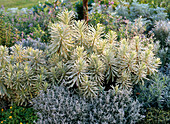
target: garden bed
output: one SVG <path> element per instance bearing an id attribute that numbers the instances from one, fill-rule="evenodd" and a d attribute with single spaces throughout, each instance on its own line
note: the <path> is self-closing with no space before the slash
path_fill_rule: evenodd
<path id="1" fill-rule="evenodd" d="M 0 123 L 43 123 L 47 124 L 58 123 L 83 123 L 87 124 L 100 123 L 131 124 L 138 123 L 170 123 L 169 113 L 170 101 L 170 48 L 170 25 L 167 7 L 162 8 L 145 3 L 132 2 L 128 3 L 115 0 L 111 1 L 106 0 L 104 1 L 90 0 L 88 5 L 89 7 L 88 14 L 89 18 L 88 23 L 83 19 L 83 5 L 81 1 L 69 3 L 69 1 L 59 2 L 56 4 L 48 2 L 39 3 L 31 9 L 10 9 L 0 8 Z"/>

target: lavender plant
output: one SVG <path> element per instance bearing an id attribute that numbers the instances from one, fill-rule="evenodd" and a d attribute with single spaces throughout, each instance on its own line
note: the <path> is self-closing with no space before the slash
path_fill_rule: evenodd
<path id="1" fill-rule="evenodd" d="M 140 105 L 138 101 L 133 100 L 130 96 L 131 91 L 123 90 L 118 91 L 112 90 L 111 90 L 107 92 L 100 93 L 98 97 L 95 99 L 89 99 L 88 101 L 74 94 L 73 94 L 63 87 L 54 86 L 46 91 L 48 92 L 42 91 L 38 97 L 34 98 L 32 102 L 33 103 L 33 107 L 36 111 L 37 109 L 37 114 L 39 118 L 37 122 L 38 123 L 77 123 L 92 123 L 90 124 L 97 123 L 114 123 L 112 124 L 121 123 L 129 123 L 131 124 L 136 122 L 145 117 L 139 113 L 140 111 L 141 103 Z M 95 84 L 93 83 L 89 83 L 93 85 Z"/>
<path id="2" fill-rule="evenodd" d="M 48 124 L 53 123 L 87 123 L 88 121 L 88 106 L 86 102 L 81 98 L 73 94 L 63 87 L 53 86 L 53 87 L 49 89 L 48 88 L 46 92 L 42 91 L 41 92 L 39 96 L 32 101 L 34 110 L 37 110 L 37 114 L 39 118 L 37 122 L 38 123 L 44 123 Z"/>
<path id="3" fill-rule="evenodd" d="M 90 118 L 91 123 L 111 123 L 116 124 L 118 123 L 123 124 L 127 123 L 131 124 L 135 123 L 145 117 L 140 114 L 140 109 L 141 105 L 137 100 L 135 101 L 130 97 L 131 91 L 123 90 L 118 90 L 116 93 L 115 90 L 110 90 L 110 91 L 102 93 L 99 94 L 97 98 L 91 101 L 91 105 Z"/>
<path id="4" fill-rule="evenodd" d="M 35 49 L 43 50 L 43 51 L 47 49 L 47 45 L 44 43 L 40 42 L 40 39 L 35 40 L 31 38 L 26 38 L 28 39 L 22 39 L 22 41 L 17 41 L 16 44 L 21 45 L 23 47 L 28 48 L 26 47 L 31 47 Z"/>
<path id="5" fill-rule="evenodd" d="M 170 58 L 169 60 L 170 56 L 170 51 L 169 47 L 164 48 L 160 49 L 157 53 L 157 56 L 160 57 L 161 62 L 162 62 L 161 66 L 159 70 L 165 74 L 168 75 L 170 74 L 170 67 L 169 62 L 170 64 Z"/>

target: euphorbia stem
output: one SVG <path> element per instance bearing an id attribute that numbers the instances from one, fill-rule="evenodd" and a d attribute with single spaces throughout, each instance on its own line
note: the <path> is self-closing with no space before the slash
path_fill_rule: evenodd
<path id="1" fill-rule="evenodd" d="M 88 24 L 88 0 L 83 0 L 83 11 L 84 15 L 84 19 Z"/>

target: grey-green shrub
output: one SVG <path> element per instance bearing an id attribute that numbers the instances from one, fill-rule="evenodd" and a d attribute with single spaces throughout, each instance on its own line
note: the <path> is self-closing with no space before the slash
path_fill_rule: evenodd
<path id="1" fill-rule="evenodd" d="M 121 5 L 117 7 L 116 8 L 116 13 L 121 16 L 123 16 L 131 20 L 135 20 L 134 19 L 139 17 L 142 16 L 143 18 L 147 18 L 153 20 L 151 21 L 165 20 L 167 17 L 167 13 L 164 12 L 166 9 L 158 7 L 156 8 L 150 8 L 149 4 L 141 4 L 139 3 L 135 0 L 130 4 L 127 2 L 124 4 L 125 3 L 121 3 Z M 129 11 L 128 9 L 127 5 L 128 7 L 129 5 Z"/>
<path id="2" fill-rule="evenodd" d="M 134 91 L 140 93 L 138 96 L 138 101 L 142 103 L 144 108 L 156 107 L 157 108 L 165 109 L 165 110 L 170 108 L 170 82 L 169 84 L 170 80 L 170 77 L 166 76 L 162 74 L 159 74 L 155 75 L 151 81 L 147 81 L 143 86 L 141 85 L 138 90 Z"/>
<path id="3" fill-rule="evenodd" d="M 45 92 L 46 91 L 41 91 L 40 95 L 38 97 L 34 98 L 32 102 L 33 103 L 33 107 L 36 111 L 37 109 L 37 114 L 39 118 L 37 122 L 39 124 L 43 123 L 47 124 L 52 123 L 72 123 L 76 124 L 81 123 L 86 124 L 106 123 L 110 123 L 117 124 L 117 123 L 122 124 L 128 123 L 129 124 L 133 124 L 143 118 L 144 116 L 140 115 L 140 108 L 141 106 L 137 100 L 134 100 L 130 97 L 131 91 L 123 90 L 118 91 L 112 90 L 98 94 L 98 97 L 95 99 L 90 99 L 86 100 L 70 92 L 65 88 L 61 86 L 60 87 L 56 86 L 53 86 Z"/>
<path id="4" fill-rule="evenodd" d="M 160 7 L 156 7 L 158 8 L 150 8 L 150 12 L 151 18 L 153 21 L 166 20 L 168 16 L 169 15 L 165 12 L 166 10 L 167 9 Z"/>
<path id="5" fill-rule="evenodd" d="M 149 16 L 150 14 L 149 8 L 149 4 L 140 4 L 136 2 L 132 2 L 132 5 L 131 3 L 129 10 L 130 8 L 130 17 L 133 18 L 137 18 L 141 16 L 145 18 Z"/>

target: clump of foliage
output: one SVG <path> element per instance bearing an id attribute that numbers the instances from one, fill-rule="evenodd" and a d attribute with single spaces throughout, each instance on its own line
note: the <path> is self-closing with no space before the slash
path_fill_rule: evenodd
<path id="1" fill-rule="evenodd" d="M 65 84 L 71 88 L 76 87 L 84 94 L 90 94 L 95 97 L 98 90 L 103 88 L 110 87 L 110 85 L 119 85 L 123 88 L 128 88 L 138 83 L 147 77 L 147 75 L 153 75 L 157 70 L 158 65 L 159 67 L 160 59 L 156 58 L 153 52 L 154 51 L 152 39 L 135 35 L 135 37 L 123 39 L 119 42 L 116 41 L 116 32 L 110 31 L 103 40 L 104 32 L 103 28 L 99 23 L 95 26 L 89 26 L 83 21 L 76 21 L 73 19 L 74 13 L 66 10 L 57 16 L 59 21 L 51 25 L 51 44 L 49 47 L 49 55 L 51 56 L 51 60 L 55 61 L 54 57 L 58 56 L 59 60 L 63 62 L 67 68 L 65 75 Z"/>
<path id="2" fill-rule="evenodd" d="M 11 102 L 14 102 L 19 105 L 27 105 L 28 102 L 34 97 L 40 93 L 38 92 L 42 89 L 46 89 L 44 88 L 47 87 L 47 83 L 45 80 L 46 76 L 45 75 L 45 70 L 43 66 L 44 62 L 43 52 L 39 50 L 35 50 L 32 48 L 27 48 L 25 49 L 18 45 L 16 45 L 12 47 L 12 51 L 11 55 L 8 55 L 8 51 L 7 47 L 0 46 L 0 73 L 0 86 L 1 84 L 0 96 L 3 97 L 7 96 L 8 100 L 9 98 Z"/>
<path id="3" fill-rule="evenodd" d="M 161 66 L 160 71 L 166 74 L 167 75 L 169 75 L 170 73 L 170 51 L 169 47 L 165 47 L 167 48 L 163 48 L 159 50 L 157 54 L 160 58 L 162 63 Z"/>
<path id="4" fill-rule="evenodd" d="M 29 37 L 30 37 L 37 40 L 39 37 L 41 42 L 46 42 L 47 44 L 50 40 L 50 35 L 48 30 L 48 26 L 50 22 L 54 22 L 56 14 L 61 10 L 61 8 L 58 10 L 53 7 L 51 3 L 45 2 L 43 7 L 39 6 L 37 6 L 41 11 L 36 10 L 36 7 L 34 7 L 35 10 L 33 11 L 25 10 L 25 12 L 19 11 L 15 12 L 15 14 L 10 13 L 9 11 L 5 11 L 5 9 L 2 13 L 5 15 L 5 19 L 2 19 L 16 29 L 18 33 L 20 39 L 25 39 Z"/>
<path id="5" fill-rule="evenodd" d="M 167 21 L 159 21 L 155 23 L 155 29 L 154 27 L 153 31 L 155 35 L 155 39 L 156 43 L 155 47 L 157 47 L 158 51 L 157 49 L 157 54 L 161 59 L 162 64 L 161 65 L 160 71 L 168 75 L 170 72 L 169 68 L 170 58 L 170 33 L 169 34 L 170 30 L 170 23 L 167 19 Z"/>
<path id="6" fill-rule="evenodd" d="M 36 111 L 37 109 L 37 114 L 39 118 L 38 117 L 37 123 L 47 123 L 45 124 L 52 123 L 79 123 L 77 122 L 84 123 L 88 121 L 87 119 L 86 121 L 88 114 L 88 107 L 86 102 L 81 98 L 76 95 L 71 94 L 71 92 L 63 87 L 59 86 L 53 86 L 52 88 L 48 89 L 46 90 L 48 91 L 41 91 L 38 97 L 34 99 L 33 100 L 33 107 Z"/>
<path id="7" fill-rule="evenodd" d="M 76 90 L 86 97 L 95 97 L 101 89 L 109 89 L 111 85 L 118 86 L 124 89 L 127 89 L 143 81 L 147 76 L 155 73 L 159 64 L 159 59 L 155 57 L 152 39 L 135 35 L 131 37 L 126 37 L 126 39 L 121 39 L 119 43 L 116 40 L 116 33 L 110 30 L 104 38 L 104 29 L 99 23 L 95 26 L 87 25 L 85 21 L 78 21 L 74 20 L 74 13 L 71 11 L 65 10 L 56 16 L 58 21 L 49 26 L 51 37 L 51 43 L 46 51 L 40 51 L 41 47 L 29 40 L 27 45 L 26 41 L 20 43 L 23 47 L 16 45 L 11 48 L 10 54 L 8 54 L 8 48 L 1 46 L 0 73 L 1 88 L 0 92 L 1 97 L 6 97 L 13 102 L 26 105 L 32 98 L 39 94 L 40 89 L 46 89 L 47 85 L 47 81 L 52 82 L 49 84 L 54 84 L 57 82 L 62 83 L 67 86 Z M 29 45 L 32 47 L 25 47 Z"/>
<path id="8" fill-rule="evenodd" d="M 153 123 L 165 123 L 165 124 L 170 122 L 170 111 L 168 111 L 170 110 L 166 111 L 159 109 L 153 108 L 149 108 L 148 110 L 147 108 L 147 113 L 145 119 L 141 121 L 137 122 L 139 123 L 143 123 L 146 124 L 150 123 L 148 124 Z"/>
<path id="9" fill-rule="evenodd" d="M 93 3 L 89 22 L 90 26 L 83 20 L 77 20 L 75 12 L 63 9 L 69 7 L 64 3 L 57 2 L 53 5 L 46 2 L 34 7 L 34 12 L 16 13 L 16 15 L 4 12 L 3 18 L 0 18 L 0 42 L 5 46 L 0 46 L 0 104 L 4 113 L 1 112 L 3 123 L 32 123 L 37 120 L 38 123 L 136 123 L 145 117 L 140 114 L 140 112 L 146 113 L 148 122 L 151 121 L 149 115 L 154 115 L 149 113 L 150 109 L 146 112 L 143 108 L 153 107 L 157 109 L 169 109 L 169 77 L 159 75 L 152 79 L 151 77 L 157 73 L 161 58 L 163 71 L 168 75 L 168 68 L 170 68 L 169 59 L 169 32 L 169 21 L 157 21 L 161 19 L 165 19 L 167 16 L 162 8 L 152 8 L 147 4 L 140 4 L 134 1 L 130 6 L 122 4 L 116 8 L 117 15 L 113 12 L 117 3 L 109 2 L 106 0 L 99 3 L 101 4 Z M 33 98 L 33 106 L 37 111 L 37 115 L 39 119 L 32 117 L 34 113 L 31 108 L 20 107 L 29 105 Z M 10 113 L 8 109 L 8 103 L 15 103 L 20 106 Z M 27 118 L 31 121 L 23 118 L 22 108 L 29 110 Z M 134 93 L 139 96 L 134 100 L 131 96 L 131 89 L 134 88 Z M 155 22 L 155 27 L 153 30 L 156 39 L 153 39 L 152 34 L 148 33 L 153 26 Z M 10 48 L 13 44 L 13 36 L 17 44 Z M 15 38 L 12 32 L 16 27 Z M 166 119 L 159 119 L 158 122 L 166 121 Z M 153 42 L 159 40 L 161 45 Z M 77 12 L 84 10 L 82 9 L 76 9 Z M 133 87 L 137 85 L 139 88 Z M 141 104 L 144 104 L 142 109 Z"/>
<path id="10" fill-rule="evenodd" d="M 145 0 L 136 0 L 140 3 L 145 3 L 149 4 L 154 7 L 154 6 L 165 7 L 166 8 L 167 6 L 167 9 L 169 5 L 167 5 L 168 1 L 164 0 L 161 1 L 157 0 L 153 1 Z M 132 2 L 134 0 L 130 0 Z M 128 1 L 129 1 L 129 0 L 128 0 Z"/>
<path id="11" fill-rule="evenodd" d="M 11 47 L 14 43 L 14 36 L 13 29 L 11 24 L 7 22 L 6 23 L 4 19 L 3 19 L 5 15 L 4 14 L 0 12 L 0 45 L 4 45 L 5 47 L 5 45 L 9 47 Z"/>
<path id="12" fill-rule="evenodd" d="M 32 47 L 33 49 L 37 49 L 45 51 L 47 46 L 46 47 L 46 43 L 44 43 L 40 42 L 40 39 L 35 40 L 31 38 L 26 38 L 28 39 L 22 39 L 21 41 L 17 41 L 16 44 L 20 45 L 25 48 L 28 47 Z"/>
<path id="13" fill-rule="evenodd" d="M 96 2 L 96 1 L 93 3 L 92 4 L 91 10 L 89 12 L 89 24 L 91 24 L 95 26 L 95 25 L 99 23 L 103 24 L 105 28 L 105 30 L 106 34 L 109 30 L 113 30 L 116 31 L 119 26 L 116 25 L 118 25 L 122 22 L 122 18 L 121 20 L 120 18 L 115 16 L 114 11 L 113 11 L 115 7 L 116 7 L 118 3 L 116 1 L 112 2 L 110 2 L 106 0 L 107 1 Z"/>
<path id="14" fill-rule="evenodd" d="M 135 19 L 133 22 L 128 20 L 129 19 L 124 19 L 119 25 L 118 32 L 117 30 L 118 38 L 121 39 L 125 38 L 127 39 L 131 39 L 136 36 L 145 37 L 146 37 L 145 34 L 147 33 L 147 29 L 149 25 L 151 22 L 148 20 L 144 19 L 140 17 L 140 18 Z M 150 34 L 148 32 L 147 36 L 151 41 L 152 39 L 152 34 L 150 38 Z"/>
<path id="15" fill-rule="evenodd" d="M 79 1 L 76 2 L 75 7 L 75 11 L 77 12 L 77 16 L 79 17 L 76 17 L 80 20 L 82 20 L 84 18 L 83 15 L 83 2 L 79 0 Z"/>
<path id="16" fill-rule="evenodd" d="M 138 90 L 135 91 L 135 95 L 137 93 L 139 93 L 137 99 L 138 97 L 139 102 L 143 103 L 143 107 L 146 108 L 152 108 L 150 107 L 158 108 L 166 110 L 170 108 L 170 95 L 169 97 L 170 90 L 170 86 L 168 85 L 170 85 L 169 81 L 170 83 L 170 79 L 169 77 L 162 74 L 158 74 L 154 76 L 152 80 L 146 82 L 145 85 L 140 85 L 138 89 Z"/>
<path id="17" fill-rule="evenodd" d="M 7 110 L 8 106 L 10 104 L 10 100 L 9 102 L 8 99 L 5 97 L 1 98 L 0 96 L 0 103 L 1 109 L 6 110 Z"/>
<path id="18" fill-rule="evenodd" d="M 129 22 L 133 23 L 136 19 L 141 18 L 147 22 L 145 26 L 146 28 L 144 32 L 145 34 L 149 32 L 154 26 L 155 21 L 164 20 L 167 18 L 167 15 L 164 10 L 166 9 L 158 7 L 156 8 L 150 8 L 149 4 L 140 4 L 137 2 L 127 3 L 129 2 L 124 2 L 118 1 L 121 3 L 117 6 L 116 1 L 112 2 L 109 2 L 106 0 L 105 4 L 101 4 L 100 2 L 93 3 L 92 10 L 90 11 L 89 18 L 90 18 L 89 23 L 95 25 L 96 23 L 100 23 L 104 25 L 105 26 L 105 30 L 106 34 L 109 30 L 113 30 L 116 31 L 118 36 L 118 41 L 120 38 L 120 34 L 123 33 L 123 34 L 126 32 L 120 32 L 122 26 L 127 28 L 127 22 Z M 115 4 L 117 7 L 115 9 Z M 132 32 L 131 34 L 133 34 Z M 107 4 L 108 3 L 110 4 Z"/>
<path id="19" fill-rule="evenodd" d="M 149 24 L 145 26 L 147 26 L 145 33 L 149 34 L 147 33 L 152 30 L 153 27 L 154 29 L 154 23 L 157 21 L 162 20 L 166 20 L 168 16 L 166 12 L 165 11 L 166 9 L 159 7 L 157 7 L 151 8 L 149 4 L 141 4 L 135 0 L 130 4 L 129 2 L 120 2 L 122 3 L 118 6 L 117 6 L 115 11 L 116 13 L 116 15 L 121 16 L 133 22 L 136 19 L 140 17 L 144 18 L 145 20 L 149 21 Z"/>
<path id="20" fill-rule="evenodd" d="M 8 123 L 27 123 L 25 124 L 30 123 L 34 123 L 38 118 L 36 114 L 36 113 L 33 108 L 25 107 L 23 107 L 14 105 L 9 108 L 10 109 L 5 110 L 2 108 L 0 108 L 0 122 L 5 124 Z"/>
<path id="21" fill-rule="evenodd" d="M 56 86 L 58 87 L 53 87 L 49 89 L 45 92 L 46 91 L 42 91 L 39 96 L 34 99 L 33 100 L 33 108 L 38 111 L 37 114 L 39 118 L 37 122 L 38 123 L 134 123 L 138 121 L 144 117 L 138 112 L 140 112 L 140 108 L 141 106 L 138 101 L 134 101 L 130 96 L 130 91 L 124 90 L 119 91 L 111 90 L 107 92 L 100 93 L 98 97 L 96 99 L 92 99 L 87 101 L 80 97 L 74 94 L 73 94 L 63 87 L 59 86 L 61 87 Z"/>
<path id="22" fill-rule="evenodd" d="M 130 97 L 131 93 L 131 91 L 125 90 L 110 90 L 107 92 L 101 92 L 97 97 L 97 98 L 92 100 L 90 110 L 91 108 L 90 114 L 90 118 L 91 122 L 96 123 L 135 123 L 145 117 L 140 114 L 140 108 L 141 106 L 137 100 L 135 101 Z"/>
<path id="23" fill-rule="evenodd" d="M 141 15 L 144 19 L 145 18 L 149 19 L 154 22 L 155 21 L 161 20 L 165 20 L 167 17 L 167 13 L 164 12 L 166 9 L 158 7 L 154 8 L 150 8 L 150 5 L 148 4 L 141 4 L 136 1 L 138 0 L 134 0 L 131 4 L 127 2 L 119 2 L 121 3 L 116 9 L 117 14 L 121 16 L 125 17 L 131 20 L 135 20 L 133 19 L 140 17 Z"/>
<path id="24" fill-rule="evenodd" d="M 153 31 L 155 35 L 156 40 L 160 41 L 160 46 L 161 48 L 165 48 L 169 46 L 170 44 L 168 40 L 170 40 L 168 38 L 170 35 L 170 21 L 167 20 L 165 21 L 162 20 L 160 21 L 155 22 L 155 29 L 154 27 Z"/>

